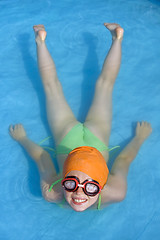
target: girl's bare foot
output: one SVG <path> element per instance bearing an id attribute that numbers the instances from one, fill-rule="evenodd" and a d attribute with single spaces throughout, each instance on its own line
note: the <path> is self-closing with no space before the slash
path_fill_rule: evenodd
<path id="1" fill-rule="evenodd" d="M 104 23 L 104 26 L 111 32 L 113 40 L 118 39 L 122 39 L 123 37 L 124 30 L 123 29 L 119 24 L 113 23 Z"/>
<path id="2" fill-rule="evenodd" d="M 40 43 L 45 41 L 46 36 L 47 34 L 45 30 L 44 25 L 39 25 L 41 24 L 37 25 L 34 25 L 33 28 L 34 29 L 36 42 L 39 43 L 40 41 Z"/>

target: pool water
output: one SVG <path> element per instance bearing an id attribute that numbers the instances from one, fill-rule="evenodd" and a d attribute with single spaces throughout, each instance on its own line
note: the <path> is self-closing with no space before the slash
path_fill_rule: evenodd
<path id="1" fill-rule="evenodd" d="M 81 0 L 77 1 L 71 0 L 44 0 L 38 1 L 0 0 L 0 20 L 1 24 L 0 33 L 0 98 L 1 124 L 0 137 L 1 141 L 0 162 L 0 240 L 52 240 L 83 239 L 116 240 L 120 239 L 127 240 L 142 240 L 159 239 L 160 231 L 160 193 L 159 189 L 160 181 L 160 163 L 159 159 L 160 137 L 160 66 L 160 50 L 159 46 L 160 36 L 160 1 L 156 0 L 107 0 Z M 45 108 L 45 98 L 37 67 L 34 37 L 32 26 L 36 24 L 45 24 L 47 32 L 47 45 L 55 61 L 59 78 L 63 86 L 65 96 L 78 120 L 83 121 L 91 103 L 94 91 L 94 84 L 99 74 L 106 54 L 111 44 L 111 38 L 109 33 L 102 24 L 106 22 L 117 22 L 124 28 L 125 32 L 123 43 L 123 51 L 121 69 L 116 82 L 113 94 L 113 121 L 110 146 L 120 145 L 122 149 L 129 141 L 133 134 L 136 122 L 145 120 L 151 123 L 153 128 L 153 133 L 140 150 L 138 155 L 131 166 L 128 177 L 128 189 L 126 199 L 122 202 L 110 206 L 100 211 L 89 210 L 79 213 L 66 209 L 59 208 L 56 204 L 48 203 L 43 199 L 41 194 L 38 170 L 33 162 L 24 151 L 8 134 L 8 128 L 10 124 L 22 123 L 27 131 L 28 137 L 37 142 L 50 135 Z"/>

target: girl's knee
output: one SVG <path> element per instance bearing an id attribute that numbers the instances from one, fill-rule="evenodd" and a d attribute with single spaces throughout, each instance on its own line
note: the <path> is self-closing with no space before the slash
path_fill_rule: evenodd
<path id="1" fill-rule="evenodd" d="M 105 91 L 105 92 L 110 93 L 112 93 L 113 87 L 114 86 L 111 81 L 108 81 L 102 77 L 98 77 L 100 78 L 97 80 L 96 86 L 96 90 L 100 91 L 101 93 Z"/>

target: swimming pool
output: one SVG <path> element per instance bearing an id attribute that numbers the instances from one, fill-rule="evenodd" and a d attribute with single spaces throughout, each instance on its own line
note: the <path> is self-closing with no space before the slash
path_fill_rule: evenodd
<path id="1" fill-rule="evenodd" d="M 155 0 L 128 1 L 120 0 L 90 0 L 84 1 L 62 0 L 58 1 L 42 0 L 37 3 L 30 0 L 24 1 L 2 1 L 0 3 L 1 14 L 0 43 L 1 48 L 0 55 L 1 60 L 0 75 L 1 94 L 0 98 L 1 114 L 1 149 L 0 174 L 1 178 L 0 205 L 0 239 L 6 240 L 19 239 L 30 240 L 37 239 L 41 240 L 60 239 L 100 239 L 111 240 L 124 239 L 128 240 L 157 239 L 160 233 L 159 227 L 160 215 L 159 191 L 160 177 L 159 148 L 160 118 L 159 110 L 160 98 L 160 80 L 159 62 L 160 50 L 159 46 L 160 2 Z M 79 213 L 66 209 L 61 209 L 57 205 L 45 202 L 41 195 L 38 172 L 35 165 L 19 146 L 8 136 L 8 127 L 10 123 L 23 123 L 31 139 L 38 142 L 50 134 L 46 117 L 44 95 L 37 68 L 34 38 L 32 28 L 34 24 L 43 23 L 48 31 L 47 44 L 55 60 L 59 77 L 62 83 L 65 95 L 72 109 L 79 120 L 83 120 L 88 109 L 94 92 L 94 84 L 99 73 L 106 53 L 111 43 L 110 35 L 102 25 L 104 21 L 111 22 L 117 22 L 122 25 L 125 30 L 123 45 L 123 53 L 121 69 L 113 92 L 113 121 L 110 145 L 119 145 L 123 148 L 128 142 L 133 132 L 135 122 L 145 120 L 151 122 L 154 130 L 152 135 L 144 145 L 130 168 L 128 179 L 128 190 L 126 198 L 123 202 L 110 206 L 101 211 L 95 211 L 89 210 L 85 212 Z"/>

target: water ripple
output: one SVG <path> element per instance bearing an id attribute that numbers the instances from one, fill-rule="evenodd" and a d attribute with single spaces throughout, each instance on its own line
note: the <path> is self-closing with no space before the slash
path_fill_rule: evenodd
<path id="1" fill-rule="evenodd" d="M 101 25 L 95 25 L 91 23 L 88 23 L 87 25 L 84 23 L 79 23 L 79 25 L 76 21 L 76 23 L 72 23 L 66 24 L 60 33 L 60 40 L 64 47 L 67 48 L 68 48 L 80 56 L 82 56 L 86 54 L 86 45 L 89 45 L 90 41 L 94 41 L 94 45 L 95 43 L 97 45 L 99 41 L 99 38 L 101 38 Z"/>
<path id="2" fill-rule="evenodd" d="M 32 194 L 29 188 L 30 184 L 31 186 L 30 179 L 29 180 L 27 176 L 26 176 L 25 175 L 22 179 L 22 177 L 18 177 L 16 180 L 15 187 L 15 189 L 14 189 L 17 194 L 17 195 L 19 198 L 23 198 L 27 199 L 31 202 L 33 203 L 37 203 L 42 201 L 42 196 L 38 197 Z"/>

